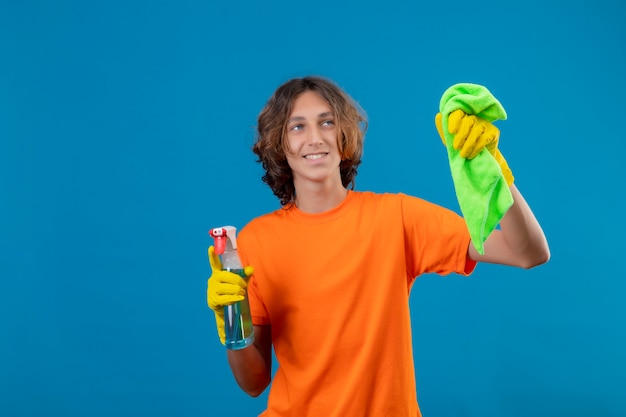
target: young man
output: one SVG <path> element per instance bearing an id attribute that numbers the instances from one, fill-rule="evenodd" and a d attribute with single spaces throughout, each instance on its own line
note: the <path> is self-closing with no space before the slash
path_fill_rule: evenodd
<path id="1" fill-rule="evenodd" d="M 470 275 L 478 261 L 529 268 L 548 261 L 549 249 L 540 225 L 515 185 L 503 158 L 499 158 L 510 184 L 514 202 L 500 223 L 500 229 L 492 232 L 484 244 L 484 255 L 480 255 L 471 243 L 465 221 L 454 212 L 418 198 L 400 194 L 380 194 L 354 191 L 354 181 L 361 158 L 366 119 L 352 99 L 332 82 L 316 76 L 290 80 L 278 88 L 258 117 L 258 139 L 253 149 L 266 172 L 263 178 L 280 200 L 282 208 L 251 221 L 239 234 L 238 243 L 244 264 L 255 267 L 249 282 L 222 270 L 212 247 L 208 249 L 213 273 L 208 283 L 208 304 L 216 313 L 219 333 L 223 342 L 223 306 L 239 301 L 248 290 L 255 332 L 255 343 L 245 349 L 227 351 L 229 364 L 240 387 L 249 394 L 257 397 L 272 381 L 266 416 L 360 416 L 420 416 L 414 376 L 408 296 L 414 280 L 423 273 Z M 449 133 L 456 133 L 454 145 L 464 157 L 473 157 L 486 146 L 495 153 L 499 131 L 490 123 L 459 111 L 449 115 Z M 271 378 L 272 346 L 279 364 L 273 382 Z M 441 133 L 440 116 L 436 121 Z"/>

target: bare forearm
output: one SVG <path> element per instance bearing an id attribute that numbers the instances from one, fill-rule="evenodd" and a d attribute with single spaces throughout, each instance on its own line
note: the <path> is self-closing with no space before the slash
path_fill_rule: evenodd
<path id="1" fill-rule="evenodd" d="M 514 203 L 504 216 L 500 224 L 500 229 L 493 232 L 485 243 L 485 255 L 480 255 L 470 246 L 470 257 L 477 261 L 511 265 L 526 268 L 530 268 L 549 261 L 550 253 L 547 241 L 543 231 L 531 209 L 515 185 L 511 185 L 511 192 L 513 196 Z"/>
<path id="2" fill-rule="evenodd" d="M 515 185 L 511 185 L 511 192 L 514 199 L 514 203 L 501 221 L 501 228 L 503 232 L 504 238 L 512 252 L 519 255 L 523 262 L 522 267 L 531 267 L 548 262 L 550 255 L 547 240 L 541 227 L 535 216 L 525 200 Z"/>
<path id="3" fill-rule="evenodd" d="M 227 350 L 227 357 L 232 372 L 239 386 L 248 394 L 255 397 L 261 394 L 269 384 L 271 379 L 271 344 L 269 348 L 264 340 L 260 330 L 255 325 L 255 332 L 258 338 L 255 343 L 241 350 Z"/>

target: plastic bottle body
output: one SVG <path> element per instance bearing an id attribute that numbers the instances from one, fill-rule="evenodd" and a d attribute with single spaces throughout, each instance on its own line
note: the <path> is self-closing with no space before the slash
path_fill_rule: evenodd
<path id="1" fill-rule="evenodd" d="M 242 349 L 252 344 L 254 340 L 254 331 L 252 323 L 248 297 L 246 292 L 244 299 L 236 303 L 224 307 L 225 331 L 226 338 L 225 347 L 232 350 Z M 236 274 L 247 280 L 247 279 L 238 257 L 237 252 L 231 249 L 226 251 L 222 256 L 223 269 Z"/>
<path id="2" fill-rule="evenodd" d="M 226 340 L 225 344 L 226 348 L 234 350 L 241 349 L 246 347 L 253 343 L 254 339 L 254 332 L 251 317 L 249 302 L 246 292 L 244 299 L 234 304 L 228 305 L 224 307 L 225 328 Z M 243 269 L 232 269 L 229 271 L 237 274 L 246 279 Z"/>

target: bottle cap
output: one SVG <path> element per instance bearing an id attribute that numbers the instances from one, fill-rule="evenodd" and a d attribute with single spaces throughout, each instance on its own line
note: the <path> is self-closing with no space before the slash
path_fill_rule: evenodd
<path id="1" fill-rule="evenodd" d="M 221 255 L 223 254 L 226 248 L 227 243 L 230 242 L 232 249 L 237 249 L 236 238 L 236 228 L 233 226 L 224 226 L 222 227 L 214 228 L 209 231 L 209 235 L 214 238 L 215 246 L 215 250 L 216 254 Z"/>

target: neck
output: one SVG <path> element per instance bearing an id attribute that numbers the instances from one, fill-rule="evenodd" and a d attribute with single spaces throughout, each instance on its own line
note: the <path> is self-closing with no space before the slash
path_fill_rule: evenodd
<path id="1" fill-rule="evenodd" d="M 304 212 L 313 214 L 325 212 L 339 205 L 346 197 L 349 191 L 340 183 L 339 186 L 335 186 L 327 187 L 323 185 L 316 187 L 297 188 L 295 203 L 298 208 Z"/>

